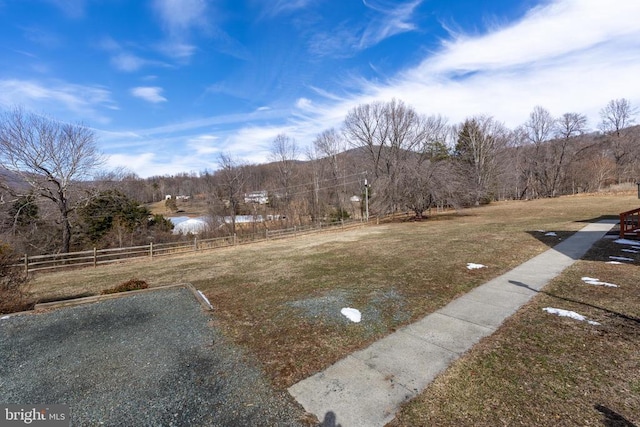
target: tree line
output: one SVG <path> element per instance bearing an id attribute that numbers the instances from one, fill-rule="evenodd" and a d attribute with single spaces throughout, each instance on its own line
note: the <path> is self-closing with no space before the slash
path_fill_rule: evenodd
<path id="1" fill-rule="evenodd" d="M 131 170 L 101 171 L 104 160 L 98 149 L 95 133 L 82 124 L 67 124 L 17 108 L 4 113 L 0 119 L 0 236 L 22 253 L 68 252 L 73 249 L 143 244 L 180 238 L 171 234 L 172 224 L 160 215 L 152 215 L 146 204 L 163 200 L 167 194 L 187 196 L 204 204 L 211 219 L 219 221 L 210 233 L 238 233 L 241 227 L 235 221 L 238 214 L 277 218 L 276 222 L 260 227 L 288 226 L 363 216 L 366 204 L 373 216 L 408 210 L 421 219 L 431 208 L 473 206 L 497 200 L 535 198 L 596 191 L 610 185 L 636 181 L 640 176 L 640 133 L 634 123 L 637 111 L 627 99 L 613 99 L 602 108 L 596 130 L 590 130 L 585 115 L 571 111 L 554 118 L 544 107 L 536 106 L 524 123 L 512 130 L 490 115 L 475 115 L 453 125 L 440 115 L 422 115 L 401 100 L 358 105 L 347 113 L 341 127 L 324 130 L 305 148 L 287 134 L 278 135 L 272 142 L 268 164 L 249 164 L 225 152 L 208 171 L 142 179 Z M 248 200 L 246 194 L 260 190 L 268 194 L 268 204 Z"/>

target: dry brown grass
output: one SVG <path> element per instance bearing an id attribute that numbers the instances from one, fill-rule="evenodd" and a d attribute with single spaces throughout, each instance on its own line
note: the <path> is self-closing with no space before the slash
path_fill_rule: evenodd
<path id="1" fill-rule="evenodd" d="M 583 426 L 632 426 L 640 423 L 640 287 L 637 254 L 635 264 L 615 265 L 606 264 L 609 255 L 618 253 L 621 246 L 603 238 L 586 256 L 558 277 L 539 295 L 509 320 L 494 334 L 484 340 L 438 378 L 424 393 L 404 407 L 392 426 L 503 426 L 521 425 L 544 426 L 568 425 Z M 602 324 L 596 326 L 570 319 L 550 315 L 543 311 L 544 306 L 575 311 Z M 617 284 L 618 288 L 587 285 L 580 279 L 586 276 Z"/>
<path id="2" fill-rule="evenodd" d="M 522 202 L 506 202 L 480 208 L 436 216 L 426 221 L 385 224 L 337 233 L 320 234 L 273 242 L 265 242 L 195 254 L 79 270 L 39 275 L 33 284 L 37 297 L 47 300 L 77 294 L 95 293 L 136 276 L 153 286 L 190 282 L 205 293 L 214 306 L 216 322 L 229 337 L 249 350 L 260 360 L 276 386 L 285 388 L 396 329 L 437 309 L 476 286 L 512 268 L 548 248 L 594 219 L 631 209 L 639 204 L 632 194 L 580 196 Z M 340 308 L 349 305 L 363 312 L 363 322 L 352 324 L 339 314 Z M 484 263 L 489 268 L 471 271 L 466 269 L 466 262 Z M 548 237 L 536 230 L 555 231 L 560 237 Z"/>

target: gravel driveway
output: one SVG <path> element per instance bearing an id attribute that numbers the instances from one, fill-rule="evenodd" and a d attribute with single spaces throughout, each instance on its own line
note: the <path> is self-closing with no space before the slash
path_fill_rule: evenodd
<path id="1" fill-rule="evenodd" d="M 305 413 L 288 393 L 274 391 L 260 370 L 243 351 L 229 343 L 211 324 L 212 316 L 203 310 L 190 289 L 179 287 L 150 291 L 76 306 L 53 309 L 45 312 L 20 315 L 0 319 L 0 403 L 27 404 L 65 404 L 70 406 L 72 426 L 205 426 L 300 425 Z"/>

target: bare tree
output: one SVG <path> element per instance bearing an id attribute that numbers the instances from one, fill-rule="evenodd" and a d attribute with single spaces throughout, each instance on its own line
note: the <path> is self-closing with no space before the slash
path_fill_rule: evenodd
<path id="1" fill-rule="evenodd" d="M 500 153 L 507 146 L 509 132 L 505 126 L 490 116 L 479 115 L 468 119 L 455 129 L 458 139 L 454 154 L 468 179 L 469 192 L 473 202 L 477 205 L 484 201 L 493 199 L 498 176 L 502 170 Z"/>
<path id="2" fill-rule="evenodd" d="M 637 113 L 637 109 L 633 107 L 630 101 L 624 98 L 610 101 L 600 112 L 601 121 L 599 126 L 602 132 L 608 136 L 611 146 L 611 153 L 615 159 L 617 179 L 618 183 L 622 182 L 623 168 L 630 162 L 631 154 L 633 151 L 633 138 L 623 132 L 624 130 L 635 122 L 635 116 Z"/>
<path id="3" fill-rule="evenodd" d="M 585 132 L 586 128 L 587 120 L 586 116 L 578 113 L 565 113 L 559 119 L 555 120 L 554 132 L 557 139 L 548 145 L 546 152 L 547 156 L 545 177 L 548 177 L 548 195 L 555 197 L 559 190 L 560 185 L 566 173 L 567 165 L 572 159 L 571 153 L 575 152 L 575 148 L 572 149 L 571 142 L 574 137 L 581 135 Z"/>
<path id="4" fill-rule="evenodd" d="M 577 113 L 565 113 L 560 118 L 555 121 L 555 127 L 554 129 L 556 138 L 559 138 L 567 140 L 575 136 L 581 135 L 587 131 L 587 118 L 585 115 Z"/>
<path id="5" fill-rule="evenodd" d="M 316 153 L 320 156 L 322 161 L 327 163 L 331 178 L 329 187 L 332 191 L 338 211 L 343 210 L 345 196 L 344 191 L 340 192 L 340 177 L 345 175 L 344 167 L 341 163 L 340 159 L 338 155 L 345 151 L 345 142 L 343 136 L 333 128 L 323 132 L 317 136 L 313 143 L 314 148 Z"/>
<path id="6" fill-rule="evenodd" d="M 414 157 L 405 164 L 406 173 L 402 174 L 400 189 L 404 205 L 415 213 L 417 220 L 423 219 L 424 212 L 438 205 L 457 205 L 457 199 L 456 194 L 459 184 L 456 174 L 452 167 L 452 163 L 447 161 L 434 159 L 421 161 L 419 157 Z"/>
<path id="7" fill-rule="evenodd" d="M 231 231 L 232 235 L 236 235 L 236 217 L 238 208 L 243 199 L 246 178 L 245 167 L 237 160 L 233 158 L 228 154 L 220 153 L 218 163 L 219 168 L 214 175 L 217 182 L 217 195 L 219 200 L 225 208 L 231 219 Z"/>
<path id="8" fill-rule="evenodd" d="M 600 112 L 601 121 L 600 128 L 605 134 L 613 134 L 620 137 L 621 130 L 633 124 L 637 113 L 637 109 L 633 107 L 630 101 L 624 98 L 610 101 Z"/>
<path id="9" fill-rule="evenodd" d="M 549 140 L 552 136 L 555 125 L 555 120 L 547 110 L 540 106 L 536 106 L 530 115 L 528 120 L 524 125 L 524 130 L 525 128 L 527 138 L 534 144 L 540 144 Z"/>
<path id="10" fill-rule="evenodd" d="M 71 239 L 70 215 L 77 207 L 72 196 L 82 180 L 87 179 L 94 170 L 104 162 L 97 148 L 95 135 L 92 130 L 80 124 L 71 124 L 59 122 L 33 113 L 27 113 L 17 108 L 3 115 L 0 124 L 0 165 L 18 175 L 38 196 L 46 199 L 55 204 L 59 213 L 59 220 L 62 230 L 61 252 L 69 252 Z M 2 185 L 14 195 L 22 195 L 23 191 L 19 186 L 8 185 L 5 181 Z"/>
<path id="11" fill-rule="evenodd" d="M 299 155 L 299 149 L 295 140 L 285 134 L 279 134 L 273 141 L 269 158 L 271 161 L 275 162 L 278 169 L 280 192 L 280 197 L 284 202 L 286 211 L 288 210 L 291 202 L 293 181 L 296 173 L 296 162 Z"/>
<path id="12" fill-rule="evenodd" d="M 381 210 L 394 212 L 403 206 L 403 191 L 405 168 L 416 155 L 420 162 L 431 158 L 432 153 L 437 152 L 438 144 L 445 144 L 442 135 L 446 135 L 448 128 L 445 120 L 440 117 L 427 117 L 420 115 L 411 107 L 395 99 L 389 102 L 360 105 L 349 112 L 344 123 L 344 134 L 351 145 L 364 150 L 368 158 L 368 167 L 373 179 L 372 186 L 375 190 L 374 204 Z"/>

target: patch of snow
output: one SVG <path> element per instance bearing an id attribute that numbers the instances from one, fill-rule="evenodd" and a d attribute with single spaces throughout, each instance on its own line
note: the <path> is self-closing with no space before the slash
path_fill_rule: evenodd
<path id="1" fill-rule="evenodd" d="M 609 258 L 618 261 L 634 261 L 634 259 L 626 257 L 613 256 L 609 256 Z"/>
<path id="2" fill-rule="evenodd" d="M 486 268 L 486 266 L 481 264 L 471 263 L 467 263 L 467 269 L 471 270 L 475 269 Z"/>
<path id="3" fill-rule="evenodd" d="M 213 309 L 213 307 L 206 296 L 204 294 L 202 291 L 198 290 L 199 295 L 202 297 L 209 307 L 211 309 Z"/>
<path id="4" fill-rule="evenodd" d="M 582 281 L 588 284 L 597 286 L 614 287 L 619 287 L 616 285 L 611 283 L 605 282 L 603 282 L 596 278 L 584 277 L 582 277 Z"/>
<path id="5" fill-rule="evenodd" d="M 633 253 L 635 254 L 640 253 L 640 251 L 639 250 L 627 249 L 621 249 L 621 251 L 629 253 Z"/>
<path id="6" fill-rule="evenodd" d="M 8 319 L 12 316 L 6 315 L 1 317 L 0 316 L 0 320 L 3 320 Z"/>
<path id="7" fill-rule="evenodd" d="M 546 235 L 544 236 L 550 236 L 557 237 L 557 234 L 554 232 L 548 232 L 544 234 Z"/>
<path id="8" fill-rule="evenodd" d="M 359 310 L 352 308 L 347 307 L 341 309 L 341 314 L 348 318 L 351 321 L 355 323 L 359 323 L 361 320 L 361 313 Z"/>
<path id="9" fill-rule="evenodd" d="M 617 265 L 621 265 L 624 264 L 618 261 L 609 261 L 605 263 L 608 264 Z"/>
<path id="10" fill-rule="evenodd" d="M 573 311 L 549 307 L 546 307 L 542 309 L 550 314 L 554 314 L 563 317 L 568 317 L 580 321 L 586 321 L 592 325 L 600 325 L 600 323 L 593 321 L 588 320 L 582 315 Z"/>
<path id="11" fill-rule="evenodd" d="M 633 246 L 637 247 L 640 246 L 640 241 L 638 241 L 627 239 L 618 239 L 613 241 L 616 243 L 626 245 Z"/>

